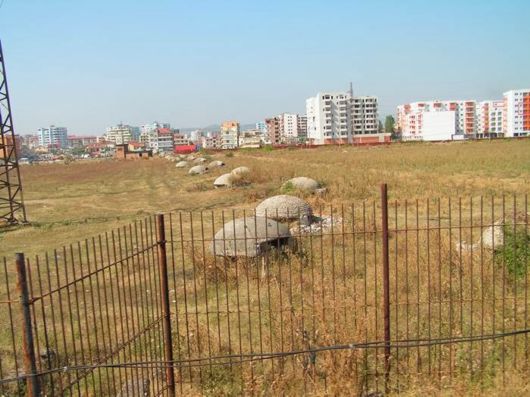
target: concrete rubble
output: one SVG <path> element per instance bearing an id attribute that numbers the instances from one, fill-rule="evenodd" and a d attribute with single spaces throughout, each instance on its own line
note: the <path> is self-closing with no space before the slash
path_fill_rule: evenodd
<path id="1" fill-rule="evenodd" d="M 343 221 L 341 217 L 335 217 L 327 216 L 317 217 L 313 216 L 310 224 L 306 225 L 301 224 L 296 226 L 293 226 L 290 230 L 293 235 L 306 234 L 319 234 L 331 231 L 336 227 L 342 225 Z"/>

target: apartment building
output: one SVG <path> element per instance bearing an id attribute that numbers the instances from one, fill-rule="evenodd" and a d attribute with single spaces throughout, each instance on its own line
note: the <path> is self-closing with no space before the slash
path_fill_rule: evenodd
<path id="1" fill-rule="evenodd" d="M 98 142 L 98 138 L 95 136 L 81 136 L 69 135 L 67 138 L 67 142 L 68 147 L 73 148 L 82 148 L 91 145 L 95 144 Z"/>
<path id="2" fill-rule="evenodd" d="M 24 146 L 30 149 L 35 149 L 40 146 L 40 134 L 34 134 L 30 135 L 25 135 L 21 137 L 22 141 L 22 146 Z"/>
<path id="3" fill-rule="evenodd" d="M 153 132 L 160 128 L 171 128 L 171 127 L 169 123 L 160 123 L 156 121 L 154 121 L 154 122 L 140 126 L 140 132 L 142 133 L 146 133 Z"/>
<path id="4" fill-rule="evenodd" d="M 382 142 L 390 139 L 389 134 L 380 134 L 378 130 L 378 103 L 376 97 L 370 96 L 354 97 L 351 92 L 323 92 L 306 100 L 307 130 L 307 140 L 313 144 L 331 144 L 335 143 L 344 144 L 360 142 Z"/>
<path id="5" fill-rule="evenodd" d="M 116 126 L 108 127 L 105 134 L 105 140 L 114 144 L 115 145 L 121 145 L 129 143 L 129 142 L 138 140 L 140 136 L 140 128 L 122 124 L 121 123 Z"/>
<path id="6" fill-rule="evenodd" d="M 68 146 L 68 135 L 66 127 L 59 127 L 52 125 L 47 128 L 39 128 L 38 131 L 39 141 L 39 145 L 43 147 L 53 147 L 64 148 Z"/>
<path id="7" fill-rule="evenodd" d="M 201 130 L 194 130 L 190 132 L 190 141 L 197 144 L 201 142 L 201 138 L 203 134 L 203 131 Z"/>
<path id="8" fill-rule="evenodd" d="M 305 142 L 307 134 L 307 117 L 298 114 L 290 113 L 283 113 L 278 116 L 279 120 L 279 140 L 281 144 L 292 144 L 301 143 Z"/>
<path id="9" fill-rule="evenodd" d="M 140 128 L 140 133 L 138 139 L 139 142 L 143 143 L 145 147 L 151 149 L 155 152 L 168 152 L 173 150 L 173 135 L 175 132 L 171 127 L 169 123 L 160 123 L 156 121 L 152 123 L 143 125 Z"/>
<path id="10" fill-rule="evenodd" d="M 398 106 L 396 127 L 401 133 L 403 140 L 444 140 L 491 137 L 519 137 L 530 136 L 530 89 L 519 89 L 505 92 L 503 100 L 490 100 L 478 102 L 474 100 L 442 101 L 431 101 L 410 103 Z M 454 129 L 452 125 L 454 119 Z"/>
<path id="11" fill-rule="evenodd" d="M 280 117 L 278 116 L 277 116 L 265 119 L 265 122 L 267 130 L 268 143 L 273 144 L 280 144 L 281 140 Z"/>
<path id="12" fill-rule="evenodd" d="M 504 111 L 503 128 L 505 137 L 519 137 L 530 136 L 530 89 L 519 89 L 517 90 L 511 90 L 504 93 Z"/>
<path id="13" fill-rule="evenodd" d="M 221 144 L 221 149 L 234 149 L 239 147 L 240 125 L 238 121 L 226 121 L 222 123 L 220 130 Z"/>
<path id="14" fill-rule="evenodd" d="M 353 105 L 352 115 L 353 127 L 353 135 L 370 135 L 378 133 L 378 107 L 377 98 L 375 97 L 366 96 L 366 97 L 352 97 Z"/>
<path id="15" fill-rule="evenodd" d="M 160 153 L 170 153 L 174 151 L 174 139 L 175 131 L 168 127 L 158 128 L 156 137 L 157 143 L 157 151 Z"/>
<path id="16" fill-rule="evenodd" d="M 487 101 L 482 101 L 478 103 L 477 112 L 477 138 L 494 137 L 498 137 L 503 136 L 504 114 L 504 100 L 489 100 Z"/>
<path id="17" fill-rule="evenodd" d="M 443 101 L 433 100 L 435 101 L 416 102 L 398 106 L 397 111 L 397 121 L 396 125 L 401 134 L 403 140 L 457 140 L 476 137 L 478 127 L 477 122 L 477 102 L 473 100 L 465 100 Z"/>
<path id="18" fill-rule="evenodd" d="M 265 127 L 267 139 L 263 140 L 267 143 L 276 145 L 281 144 L 291 144 L 304 143 L 307 135 L 307 116 L 291 113 L 282 113 L 280 115 L 265 119 Z"/>
<path id="19" fill-rule="evenodd" d="M 200 137 L 200 144 L 202 148 L 207 149 L 216 149 L 220 148 L 220 139 L 219 135 L 215 134 L 207 134 L 205 137 L 204 135 Z"/>
<path id="20" fill-rule="evenodd" d="M 246 130 L 241 132 L 240 139 L 239 148 L 257 148 L 261 147 L 262 142 L 261 137 L 262 136 L 261 131 L 256 129 L 252 130 Z"/>
<path id="21" fill-rule="evenodd" d="M 188 136 L 184 134 L 179 133 L 175 133 L 173 136 L 174 146 L 186 146 L 191 144 L 190 140 Z"/>
<path id="22" fill-rule="evenodd" d="M 298 143 L 305 143 L 307 139 L 307 116 L 305 115 L 298 115 L 297 121 L 298 135 Z"/>
<path id="23" fill-rule="evenodd" d="M 259 130 L 261 134 L 266 134 L 267 132 L 267 126 L 265 121 L 260 121 L 255 124 L 256 131 L 257 130 Z"/>

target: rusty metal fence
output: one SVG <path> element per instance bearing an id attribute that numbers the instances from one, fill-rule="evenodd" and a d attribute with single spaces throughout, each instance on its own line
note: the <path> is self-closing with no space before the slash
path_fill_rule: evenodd
<path id="1" fill-rule="evenodd" d="M 150 217 L 113 231 L 31 258 L 18 254 L 15 263 L 3 259 L 3 282 L 0 286 L 1 314 L 6 320 L 1 330 L 0 382 L 0 395 L 13 395 L 17 394 L 39 395 L 39 389 L 45 395 L 116 395 L 122 391 L 129 396 L 131 390 L 163 390 L 165 386 L 157 368 L 129 368 L 125 366 L 114 367 L 115 363 L 158 361 L 163 355 L 164 308 L 160 281 L 165 270 L 160 262 L 155 217 Z"/>
<path id="2" fill-rule="evenodd" d="M 309 224 L 302 214 L 268 213 L 265 220 L 250 211 L 174 212 L 145 219 L 122 228 L 33 258 L 3 261 L 4 282 L 0 287 L 0 310 L 6 324 L 0 331 L 0 394 L 135 395 L 208 394 L 302 394 L 321 393 L 361 395 L 379 391 L 398 394 L 424 384 L 440 390 L 464 381 L 487 385 L 511 371 L 528 371 L 528 273 L 530 246 L 527 197 L 511 196 L 414 200 L 389 200 L 384 186 L 379 200 L 316 209 Z"/>

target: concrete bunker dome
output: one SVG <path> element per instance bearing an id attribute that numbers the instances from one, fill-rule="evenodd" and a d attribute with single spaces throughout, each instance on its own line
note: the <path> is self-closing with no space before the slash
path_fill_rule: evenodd
<path id="1" fill-rule="evenodd" d="M 210 247 L 211 253 L 217 256 L 236 257 L 257 257 L 273 248 L 279 248 L 292 244 L 292 237 L 287 225 L 264 217 L 255 216 L 235 219 L 226 223 L 215 235 Z"/>

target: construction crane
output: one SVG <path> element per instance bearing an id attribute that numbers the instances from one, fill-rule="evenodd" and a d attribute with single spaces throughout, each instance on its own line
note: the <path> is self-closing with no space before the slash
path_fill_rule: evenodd
<path id="1" fill-rule="evenodd" d="M 13 124 L 5 66 L 5 61 L 2 49 L 2 45 L 0 40 L 0 226 L 13 225 L 19 224 L 27 222 L 26 213 L 23 198 L 22 186 L 18 162 L 17 145 Z"/>

